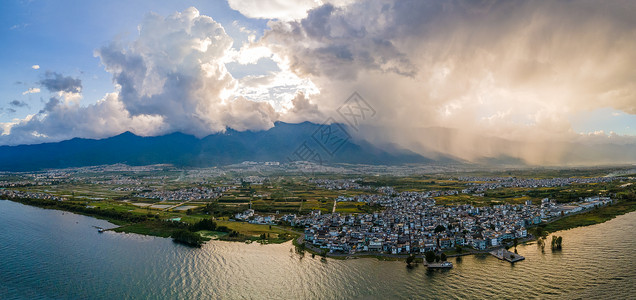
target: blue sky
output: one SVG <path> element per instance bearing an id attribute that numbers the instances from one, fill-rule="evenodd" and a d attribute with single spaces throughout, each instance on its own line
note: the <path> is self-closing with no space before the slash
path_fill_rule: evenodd
<path id="1" fill-rule="evenodd" d="M 59 141 L 75 137 L 104 138 L 126 131 L 145 136 L 159 135 L 177 131 L 201 136 L 231 128 L 238 130 L 265 130 L 277 122 L 321 122 L 331 116 L 355 90 L 379 112 L 376 118 L 364 124 L 372 129 L 355 132 L 361 138 L 384 144 L 396 144 L 419 153 L 441 152 L 470 160 L 481 157 L 503 155 L 518 157 L 532 163 L 558 163 L 576 145 L 557 149 L 552 144 L 636 144 L 636 40 L 636 7 L 628 0 L 557 2 L 545 0 L 514 1 L 364 0 L 82 1 L 33 0 L 29 1 L 2 1 L 0 22 L 0 146 Z M 460 134 L 438 138 L 420 134 L 424 128 L 451 128 Z M 514 146 L 497 144 L 497 140 L 509 141 Z"/>
<path id="2" fill-rule="evenodd" d="M 612 108 L 602 108 L 591 111 L 580 113 L 570 118 L 574 130 L 581 133 L 587 133 L 602 130 L 606 132 L 614 132 L 623 135 L 636 135 L 636 115 L 632 115 Z"/>
<path id="3" fill-rule="evenodd" d="M 14 108 L 16 113 L 0 112 L 0 122 L 5 122 L 38 112 L 50 95 L 43 90 L 39 93 L 22 95 L 30 88 L 39 88 L 37 83 L 46 71 L 56 72 L 81 79 L 83 86 L 83 104 L 93 103 L 102 98 L 106 92 L 113 92 L 112 75 L 105 71 L 98 58 L 94 57 L 94 50 L 115 40 L 129 40 L 134 38 L 137 33 L 137 27 L 144 16 L 151 12 L 163 15 L 168 15 L 192 6 L 196 7 L 201 13 L 210 16 L 223 25 L 228 34 L 234 38 L 238 48 L 246 39 L 246 35 L 238 30 L 234 23 L 262 34 L 268 20 L 247 18 L 237 11 L 231 9 L 225 0 L 214 1 L 67 1 L 34 0 L 30 1 L 3 1 L 0 13 L 0 44 L 6 45 L 0 48 L 0 107 Z M 262 73 L 262 68 L 238 68 L 235 73 L 240 76 L 247 72 Z M 24 101 L 29 106 L 13 107 L 8 104 L 14 100 Z M 40 65 L 38 70 L 33 70 L 32 65 Z"/>

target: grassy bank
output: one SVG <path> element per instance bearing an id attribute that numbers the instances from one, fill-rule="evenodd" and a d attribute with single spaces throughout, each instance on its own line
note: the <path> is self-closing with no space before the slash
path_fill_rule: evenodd
<path id="1" fill-rule="evenodd" d="M 205 219 L 210 219 L 209 215 L 188 215 L 184 212 L 161 212 L 161 216 L 143 211 L 127 210 L 116 205 L 91 207 L 87 205 L 85 201 L 59 201 L 43 199 L 21 198 L 12 198 L 4 197 L 3 199 L 41 208 L 62 210 L 105 220 L 119 226 L 111 231 L 125 233 L 131 233 L 168 238 L 172 236 L 179 230 L 187 229 L 192 225 Z M 249 241 L 254 241 L 265 244 L 286 242 L 298 235 L 299 233 L 281 226 L 253 224 L 242 222 L 234 222 L 223 220 L 218 220 L 218 229 L 212 234 L 199 230 L 194 230 L 206 240 L 210 240 L 210 235 L 219 240 L 244 242 Z M 180 217 L 182 222 L 174 222 L 162 219 L 166 217 L 171 218 Z"/>
<path id="2" fill-rule="evenodd" d="M 628 200 L 620 200 L 615 204 L 600 208 L 584 213 L 571 216 L 546 224 L 543 230 L 547 232 L 553 232 L 561 230 L 565 230 L 577 227 L 586 226 L 602 223 L 612 219 L 616 217 L 636 210 L 636 199 L 630 199 Z"/>
<path id="3" fill-rule="evenodd" d="M 242 242 L 250 241 L 251 242 L 258 242 L 264 244 L 274 244 L 286 242 L 298 235 L 299 233 L 276 226 L 227 221 L 221 220 L 214 220 L 220 230 L 197 230 L 195 231 L 207 240 L 216 240 Z M 151 220 L 141 222 L 128 224 L 112 229 L 116 232 L 131 233 L 162 237 L 170 237 L 177 231 L 184 228 L 184 226 L 175 226 L 170 222 Z"/>
<path id="4" fill-rule="evenodd" d="M 144 235 L 154 236 L 161 237 L 169 237 L 176 231 L 183 228 L 174 226 L 168 222 L 162 221 L 149 220 L 142 222 L 127 224 L 113 229 L 111 230 L 115 232 L 128 233 L 134 233 Z"/>
<path id="5" fill-rule="evenodd" d="M 124 224 L 142 222 L 155 217 L 143 214 L 137 214 L 129 212 L 119 211 L 112 209 L 104 209 L 87 207 L 83 202 L 65 201 L 59 201 L 42 199 L 22 198 L 12 198 L 4 197 L 0 199 L 12 201 L 27 205 L 48 209 L 56 209 L 93 217 L 105 220 L 116 225 L 122 225 Z"/>

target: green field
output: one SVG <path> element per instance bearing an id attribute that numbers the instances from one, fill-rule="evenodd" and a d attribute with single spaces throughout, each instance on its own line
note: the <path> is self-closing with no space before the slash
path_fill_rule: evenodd
<path id="1" fill-rule="evenodd" d="M 234 215 L 251 207 L 260 215 L 306 214 L 318 210 L 324 213 L 331 213 L 338 196 L 351 197 L 363 194 L 378 194 L 375 188 L 390 186 L 397 192 L 410 191 L 435 191 L 460 190 L 470 187 L 470 182 L 458 181 L 457 177 L 470 176 L 478 177 L 491 176 L 526 178 L 579 177 L 600 177 L 619 171 L 624 171 L 627 167 L 615 168 L 554 169 L 544 168 L 517 170 L 459 172 L 450 174 L 431 174 L 404 176 L 390 176 L 318 174 L 315 178 L 330 179 L 353 179 L 366 189 L 332 190 L 317 186 L 306 177 L 280 174 L 267 177 L 261 184 L 251 184 L 238 179 L 241 175 L 230 171 L 220 176 L 202 179 L 187 177 L 188 172 L 171 168 L 150 172 L 92 172 L 72 174 L 68 177 L 49 181 L 47 185 L 30 184 L 40 174 L 8 174 L 0 176 L 0 181 L 11 182 L 27 182 L 11 189 L 26 192 L 41 193 L 68 198 L 70 201 L 19 201 L 30 205 L 71 211 L 104 219 L 121 226 L 114 231 L 168 237 L 179 228 L 162 221 L 178 218 L 187 226 L 204 219 L 214 218 L 218 225 L 235 232 L 231 235 L 227 232 L 200 232 L 200 234 L 226 240 L 259 241 L 266 243 L 287 241 L 298 233 L 286 227 L 253 224 L 229 221 Z M 488 206 L 505 203 L 522 204 L 529 199 L 535 203 L 546 197 L 561 202 L 577 201 L 581 198 L 598 195 L 613 195 L 622 200 L 615 205 L 590 212 L 565 218 L 545 226 L 545 231 L 553 231 L 603 222 L 617 215 L 635 210 L 635 185 L 629 185 L 633 179 L 627 181 L 593 184 L 576 184 L 560 187 L 514 188 L 502 188 L 484 191 L 483 195 L 462 194 L 434 197 L 438 205 L 471 204 L 477 206 Z M 132 203 L 173 206 L 182 202 L 143 198 L 143 192 L 175 191 L 194 187 L 229 188 L 217 199 L 203 199 L 182 204 L 196 208 L 186 211 L 136 206 Z M 336 212 L 344 214 L 371 213 L 383 209 L 361 202 L 337 202 Z"/>

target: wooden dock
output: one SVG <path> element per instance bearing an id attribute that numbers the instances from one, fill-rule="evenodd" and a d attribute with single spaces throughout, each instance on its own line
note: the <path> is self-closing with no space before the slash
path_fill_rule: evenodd
<path id="1" fill-rule="evenodd" d="M 501 248 L 502 249 L 495 250 L 490 252 L 490 254 L 501 260 L 504 260 L 512 263 L 523 260 L 526 258 L 522 256 L 509 251 L 505 249 Z"/>
<path id="2" fill-rule="evenodd" d="M 452 266 L 454 265 L 450 262 L 443 262 L 439 263 L 431 263 L 427 264 L 427 267 L 430 269 L 446 269 L 454 267 Z"/>

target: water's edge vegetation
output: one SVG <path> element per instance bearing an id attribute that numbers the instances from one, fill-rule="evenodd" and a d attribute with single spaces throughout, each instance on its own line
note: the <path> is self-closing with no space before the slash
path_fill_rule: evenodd
<path id="1" fill-rule="evenodd" d="M 252 236 L 246 231 L 241 230 L 241 222 L 218 221 L 226 225 L 221 225 L 209 218 L 203 218 L 193 222 L 188 222 L 157 219 L 155 215 L 150 214 L 144 215 L 129 212 L 89 207 L 83 202 L 73 201 L 60 201 L 54 200 L 1 196 L 0 200 L 8 200 L 31 206 L 47 209 L 53 209 L 71 212 L 104 220 L 119 226 L 109 230 L 122 233 L 132 233 L 167 238 L 171 237 L 176 242 L 195 247 L 199 247 L 208 240 L 215 239 L 227 241 L 250 242 L 255 241 L 265 244 L 286 242 L 299 235 L 300 233 L 287 229 L 281 230 L 278 225 L 271 231 L 277 234 L 264 233 L 257 237 Z"/>
<path id="2" fill-rule="evenodd" d="M 549 233 L 584 226 L 599 224 L 610 220 L 620 215 L 626 214 L 630 212 L 636 211 L 636 199 L 632 198 L 627 198 L 623 199 L 619 199 L 615 204 L 606 206 L 591 210 L 591 211 L 566 217 L 553 222 L 542 225 L 544 230 Z"/>

